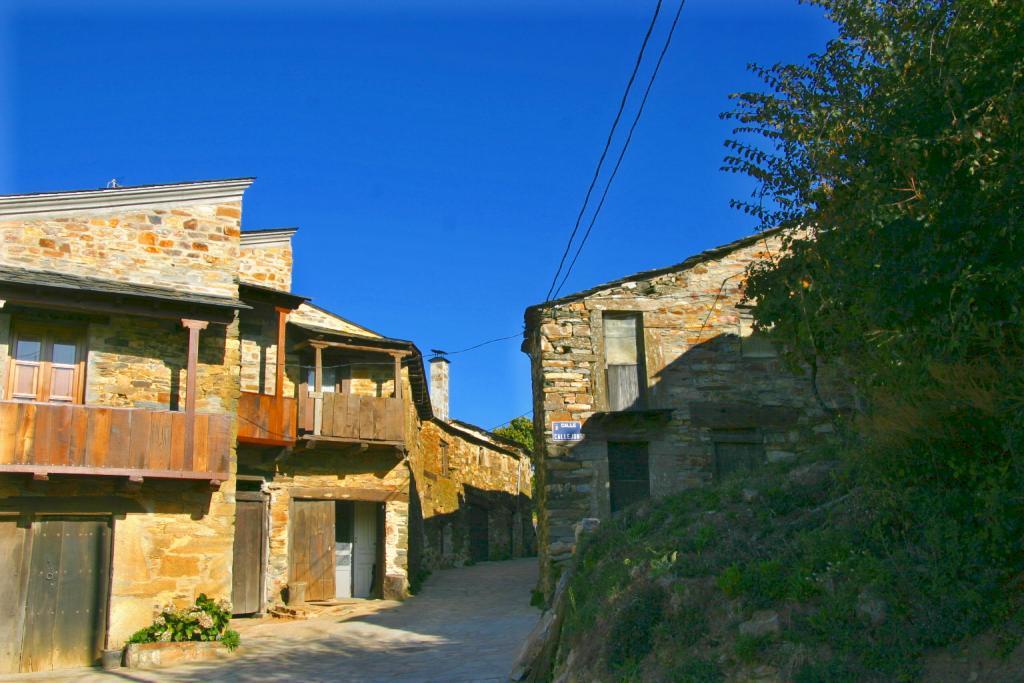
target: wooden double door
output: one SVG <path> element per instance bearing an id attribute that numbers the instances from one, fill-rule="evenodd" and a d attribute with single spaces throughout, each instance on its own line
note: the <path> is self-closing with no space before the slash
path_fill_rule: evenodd
<path id="1" fill-rule="evenodd" d="M 384 571 L 384 505 L 377 502 L 294 499 L 292 503 L 292 515 L 290 535 L 290 582 L 306 582 L 306 600 L 319 601 L 341 598 L 367 598 L 380 597 Z"/>
<path id="2" fill-rule="evenodd" d="M 0 517 L 0 673 L 29 672 L 93 665 L 97 662 L 105 640 L 109 586 L 112 530 L 110 517 L 56 515 L 28 517 Z"/>

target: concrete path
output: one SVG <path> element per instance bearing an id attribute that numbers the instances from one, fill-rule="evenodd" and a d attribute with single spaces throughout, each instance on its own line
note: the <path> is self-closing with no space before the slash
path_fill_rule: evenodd
<path id="1" fill-rule="evenodd" d="M 120 670 L 109 672 L 94 670 L 0 677 L 0 681 L 63 683 L 111 683 L 115 681 L 158 683 L 251 681 L 261 683 L 292 681 L 328 681 L 368 683 L 504 683 L 523 642 L 541 613 L 528 605 L 537 576 L 537 559 L 487 563 L 436 572 L 429 578 L 421 594 L 405 602 L 367 601 L 366 615 L 325 617 L 300 621 L 258 620 L 236 622 L 243 637 L 243 653 L 228 660 L 193 664 L 150 672 Z"/>

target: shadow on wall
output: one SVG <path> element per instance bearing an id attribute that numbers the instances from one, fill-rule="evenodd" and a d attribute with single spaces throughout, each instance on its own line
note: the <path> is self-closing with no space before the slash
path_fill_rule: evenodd
<path id="1" fill-rule="evenodd" d="M 525 494 L 516 495 L 502 491 L 492 491 L 466 485 L 458 497 L 457 508 L 451 512 L 425 515 L 422 507 L 419 484 L 414 476 L 410 483 L 409 560 L 410 576 L 414 577 L 426 571 L 484 561 L 528 557 L 536 554 L 536 537 L 532 519 L 532 502 Z"/>
<path id="2" fill-rule="evenodd" d="M 770 340 L 758 333 L 747 338 L 725 333 L 696 344 L 646 379 L 642 361 L 632 369 L 620 367 L 602 377 L 608 402 L 628 406 L 621 410 L 595 413 L 583 426 L 584 440 L 564 447 L 563 462 L 580 462 L 579 469 L 548 469 L 548 512 L 559 512 L 558 523 L 549 520 L 552 541 L 571 541 L 573 524 L 585 516 L 604 517 L 647 497 L 661 495 L 704 484 L 735 470 L 754 468 L 766 462 L 795 458 L 832 432 L 831 413 L 848 404 L 835 373 L 819 373 L 817 393 L 828 398 L 824 407 L 817 397 L 809 368 L 788 369 Z M 668 338 L 658 352 L 671 351 Z M 579 476 L 588 469 L 590 476 Z"/>

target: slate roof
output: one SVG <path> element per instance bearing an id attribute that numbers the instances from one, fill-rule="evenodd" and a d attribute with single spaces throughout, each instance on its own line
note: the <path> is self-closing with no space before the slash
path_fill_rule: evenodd
<path id="1" fill-rule="evenodd" d="M 530 306 L 526 310 L 526 318 L 528 323 L 535 314 L 542 309 L 582 299 L 601 291 L 619 286 L 629 282 L 649 279 L 663 275 L 686 270 L 706 261 L 717 259 L 733 251 L 750 245 L 768 236 L 775 235 L 785 229 L 777 227 L 698 253 L 681 262 L 668 266 L 636 273 L 552 300 Z"/>
<path id="2" fill-rule="evenodd" d="M 128 296 L 233 309 L 247 309 L 251 308 L 236 297 L 223 297 L 168 288 L 52 272 L 37 271 L 8 266 L 0 264 L 0 288 L 5 284 L 42 287 L 54 289 L 62 289 L 103 294 Z"/>

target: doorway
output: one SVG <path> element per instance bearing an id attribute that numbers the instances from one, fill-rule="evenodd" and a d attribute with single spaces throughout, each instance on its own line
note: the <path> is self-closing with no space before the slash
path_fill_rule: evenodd
<path id="1" fill-rule="evenodd" d="M 95 665 L 105 641 L 112 534 L 111 518 L 91 516 L 47 516 L 30 519 L 9 517 L 0 519 L 0 673 L 32 672 Z"/>
<path id="2" fill-rule="evenodd" d="M 469 555 L 471 560 L 475 562 L 487 561 L 489 557 L 489 512 L 487 508 L 477 504 L 470 504 L 468 508 L 469 544 Z"/>
<path id="3" fill-rule="evenodd" d="M 382 542 L 382 527 L 380 523 L 383 512 L 383 504 L 358 501 L 340 501 L 336 504 L 335 523 L 335 589 L 337 598 L 367 598 L 380 596 L 379 568 Z"/>
<path id="4" fill-rule="evenodd" d="M 236 491 L 236 517 L 234 538 L 232 574 L 232 606 L 234 615 L 262 613 L 265 578 L 267 534 L 267 495 L 258 491 Z"/>
<path id="5" fill-rule="evenodd" d="M 291 530 L 291 582 L 306 582 L 306 596 L 308 601 L 322 601 L 340 598 L 374 598 L 382 596 L 383 564 L 384 504 L 374 502 L 295 499 L 293 503 Z"/>

